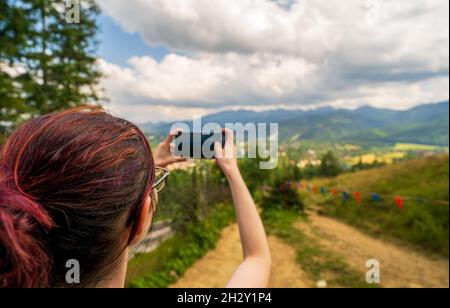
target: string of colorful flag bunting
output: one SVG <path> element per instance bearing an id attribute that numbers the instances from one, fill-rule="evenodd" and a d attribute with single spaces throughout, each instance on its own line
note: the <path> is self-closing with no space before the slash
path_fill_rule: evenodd
<path id="1" fill-rule="evenodd" d="M 418 204 L 425 204 L 429 202 L 436 204 L 449 205 L 449 201 L 437 200 L 433 200 L 431 201 L 424 198 L 418 197 L 411 197 L 396 195 L 398 196 L 389 196 L 383 195 L 376 193 L 371 193 L 366 197 L 362 192 L 358 191 L 352 192 L 350 190 L 346 190 L 335 188 L 330 188 L 323 186 L 319 187 L 311 184 L 289 182 L 286 184 L 291 185 L 295 188 L 315 194 L 319 194 L 323 196 L 330 195 L 334 197 L 341 197 L 343 202 L 347 202 L 353 200 L 358 204 L 363 204 L 364 198 L 369 197 L 372 202 L 376 204 L 380 204 L 387 200 L 393 200 L 394 204 L 400 209 L 404 209 L 407 201 L 414 201 Z"/>

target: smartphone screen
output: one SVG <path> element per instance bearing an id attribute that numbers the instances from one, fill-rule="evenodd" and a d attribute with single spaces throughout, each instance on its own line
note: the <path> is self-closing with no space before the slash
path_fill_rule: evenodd
<path id="1" fill-rule="evenodd" d="M 225 133 L 220 133 L 216 134 L 212 133 L 208 134 L 198 133 L 179 133 L 175 139 L 175 150 L 174 155 L 186 158 L 203 159 L 213 159 L 215 155 L 214 146 L 215 142 L 219 142 L 222 146 L 222 149 L 225 145 L 226 137 Z"/>

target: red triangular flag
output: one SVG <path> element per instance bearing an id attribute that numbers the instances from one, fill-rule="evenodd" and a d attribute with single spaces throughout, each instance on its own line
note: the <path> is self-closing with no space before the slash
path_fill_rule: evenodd
<path id="1" fill-rule="evenodd" d="M 395 202 L 398 208 L 403 209 L 404 209 L 404 201 L 402 197 L 401 196 L 397 196 L 395 199 Z"/>
<path id="2" fill-rule="evenodd" d="M 363 203 L 362 202 L 362 194 L 360 192 L 356 192 L 354 193 L 355 201 L 359 204 Z"/>

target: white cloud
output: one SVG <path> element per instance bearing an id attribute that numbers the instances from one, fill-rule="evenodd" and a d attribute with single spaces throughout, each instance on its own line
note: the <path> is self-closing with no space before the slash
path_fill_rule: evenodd
<path id="1" fill-rule="evenodd" d="M 332 48 L 335 41 L 331 36 L 332 24 L 313 11 L 304 10 L 297 4 L 287 10 L 270 0 L 170 0 L 136 0 L 132 1 L 112 0 L 99 0 L 105 12 L 119 22 L 128 32 L 139 32 L 149 45 L 164 45 L 172 49 L 195 52 L 231 52 L 246 53 L 261 52 L 288 53 L 316 59 Z M 308 46 L 315 46 L 314 51 Z"/>
<path id="2" fill-rule="evenodd" d="M 221 55 L 207 54 L 200 58 L 192 58 L 170 54 L 164 58 L 162 62 L 158 62 L 149 57 L 137 57 L 130 59 L 131 68 L 121 68 L 101 60 L 99 62 L 100 68 L 107 76 L 103 86 L 114 96 L 128 92 L 137 97 L 145 98 L 154 103 L 165 103 L 172 102 L 173 104 L 190 106 L 199 105 L 219 106 L 225 104 L 253 104 L 257 101 L 261 104 L 271 101 L 281 101 L 307 94 L 313 89 L 314 78 L 318 76 L 318 66 L 299 58 L 257 54 L 253 55 L 243 55 L 233 54 Z M 298 93 L 300 89 L 305 93 Z"/>
<path id="3" fill-rule="evenodd" d="M 378 106 L 403 108 L 420 103 L 448 99 L 449 41 L 449 2 L 441 0 L 345 0 L 169 0 L 98 0 L 104 11 L 130 32 L 137 32 L 151 46 L 163 45 L 184 55 L 170 54 L 160 62 L 149 57 L 130 58 L 130 68 L 123 68 L 100 60 L 100 68 L 108 75 L 103 84 L 113 104 L 175 106 L 183 106 L 186 113 L 213 108 L 231 108 L 235 106 L 298 105 L 321 105 L 326 104 L 347 107 L 369 104 Z"/>
<path id="4" fill-rule="evenodd" d="M 181 121 L 191 119 L 195 116 L 204 116 L 211 111 L 207 109 L 175 106 L 168 105 L 138 104 L 124 104 L 108 103 L 103 106 L 110 113 L 130 120 L 138 124 L 166 122 L 175 121 Z"/>

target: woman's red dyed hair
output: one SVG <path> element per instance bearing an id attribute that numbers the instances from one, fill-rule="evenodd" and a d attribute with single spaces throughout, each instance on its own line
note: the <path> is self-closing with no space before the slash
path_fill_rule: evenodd
<path id="1" fill-rule="evenodd" d="M 136 235 L 135 221 L 151 189 L 156 174 L 150 147 L 144 134 L 133 124 L 108 114 L 99 107 L 84 106 L 30 120 L 12 134 L 0 151 L 0 287 L 44 287 L 65 285 L 66 261 L 73 259 L 79 261 L 81 268 L 82 286 L 93 286 L 106 276 L 116 260 Z M 128 243 L 121 240 L 124 230 L 130 231 Z"/>

